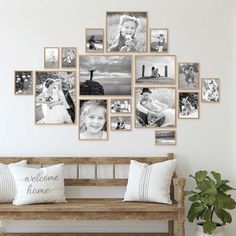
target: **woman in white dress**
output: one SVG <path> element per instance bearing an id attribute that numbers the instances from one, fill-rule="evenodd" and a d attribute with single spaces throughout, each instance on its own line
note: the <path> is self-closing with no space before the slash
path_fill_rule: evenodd
<path id="1" fill-rule="evenodd" d="M 52 123 L 50 124 L 65 123 L 72 123 L 71 117 L 65 107 L 64 107 L 62 98 L 57 89 L 55 89 L 54 83 L 54 79 L 47 79 L 45 82 L 44 86 L 45 88 L 43 92 L 37 97 L 37 102 L 42 104 L 42 108 L 44 115 L 44 121 L 43 123 L 47 124 Z"/>

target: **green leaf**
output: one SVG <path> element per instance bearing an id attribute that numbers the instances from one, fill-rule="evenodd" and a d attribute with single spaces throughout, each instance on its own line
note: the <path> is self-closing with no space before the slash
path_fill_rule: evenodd
<path id="1" fill-rule="evenodd" d="M 217 194 L 217 191 L 214 181 L 210 180 L 206 180 L 202 182 L 200 182 L 199 181 L 198 186 L 201 191 L 205 194 Z"/>
<path id="2" fill-rule="evenodd" d="M 224 208 L 227 209 L 234 209 L 236 206 L 236 201 L 235 203 L 234 199 L 231 198 L 231 196 L 221 192 L 220 191 L 217 195 L 217 208 L 220 209 Z"/>
<path id="3" fill-rule="evenodd" d="M 212 213 L 211 209 L 207 208 L 204 213 L 203 216 L 203 218 L 202 219 L 206 221 L 211 221 L 211 213 Z"/>
<path id="4" fill-rule="evenodd" d="M 204 204 L 196 202 L 192 204 L 188 212 L 188 213 L 187 217 L 190 222 L 192 222 L 195 220 L 193 219 L 198 219 L 200 215 L 204 212 L 205 208 Z"/>
<path id="5" fill-rule="evenodd" d="M 219 173 L 212 171 L 211 173 L 215 179 L 217 183 L 220 183 L 221 181 L 221 177 L 220 173 Z"/>
<path id="6" fill-rule="evenodd" d="M 196 194 L 189 197 L 189 199 L 190 201 L 195 202 L 200 200 L 200 196 Z"/>
<path id="7" fill-rule="evenodd" d="M 201 182 L 204 181 L 204 180 L 207 175 L 207 171 L 199 171 L 195 173 L 195 177 L 197 182 Z"/>
<path id="8" fill-rule="evenodd" d="M 212 233 L 216 228 L 216 223 L 209 221 L 207 221 L 203 223 L 203 229 L 204 233 L 212 234 Z"/>
<path id="9" fill-rule="evenodd" d="M 213 205 L 215 202 L 217 198 L 215 194 L 214 195 L 210 194 L 209 195 L 207 194 L 203 196 L 200 198 L 201 201 L 207 205 Z"/>
<path id="10" fill-rule="evenodd" d="M 224 192 L 226 192 L 230 190 L 236 190 L 236 189 L 224 183 L 220 186 L 220 190 Z"/>
<path id="11" fill-rule="evenodd" d="M 232 222 L 232 218 L 230 214 L 226 211 L 223 209 L 215 209 L 215 212 L 216 214 L 222 222 L 223 224 L 230 223 Z"/>

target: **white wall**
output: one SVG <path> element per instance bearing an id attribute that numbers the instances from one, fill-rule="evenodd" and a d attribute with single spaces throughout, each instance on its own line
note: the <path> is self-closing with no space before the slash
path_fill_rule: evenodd
<path id="1" fill-rule="evenodd" d="M 159 0 L 109 0 L 90 1 L 72 0 L 20 0 L 0 0 L 0 28 L 1 32 L 0 45 L 0 72 L 1 76 L 0 97 L 1 110 L 0 121 L 0 156 L 133 156 L 154 156 L 174 152 L 178 161 L 178 174 L 187 178 L 187 188 L 193 184 L 188 178 L 189 174 L 201 169 L 220 171 L 224 178 L 229 178 L 234 186 L 236 186 L 236 149 L 234 145 L 236 141 L 236 126 L 234 122 L 236 117 L 235 103 L 236 49 L 235 45 L 236 35 L 236 5 L 233 0 L 196 0 L 163 1 Z M 135 130 L 127 133 L 110 133 L 110 140 L 106 142 L 79 142 L 77 136 L 77 126 L 34 126 L 34 99 L 30 96 L 13 96 L 13 76 L 14 70 L 43 70 L 43 47 L 48 46 L 77 46 L 80 53 L 84 53 L 85 28 L 105 27 L 105 12 L 114 10 L 140 10 L 149 12 L 149 28 L 164 27 L 169 28 L 169 53 L 177 55 L 177 61 L 200 61 L 200 71 L 201 77 L 219 77 L 221 81 L 221 99 L 220 104 L 201 104 L 200 120 L 178 120 L 177 127 L 177 146 L 171 147 L 158 147 L 154 145 L 154 130 Z M 40 222 L 39 226 L 49 226 L 52 231 L 60 225 L 70 225 L 72 231 L 79 225 L 82 231 L 86 231 L 92 225 L 85 222 L 83 225 L 67 222 L 62 223 Z M 130 230 L 134 224 L 134 231 L 137 226 L 134 222 L 122 224 L 118 222 L 110 224 L 104 222 L 105 227 L 111 224 L 117 232 L 122 228 Z M 7 224 L 10 230 L 20 229 L 22 225 L 30 227 L 25 230 L 34 229 L 35 222 Z M 228 235 L 236 235 L 236 211 L 233 211 L 234 221 L 227 228 Z M 151 230 L 156 228 L 154 222 L 145 222 L 140 226 L 141 230 L 149 230 L 147 226 L 151 223 Z M 192 235 L 194 224 L 187 224 L 187 235 Z M 95 221 L 94 226 L 100 226 Z M 165 224 L 159 223 L 160 228 Z"/>

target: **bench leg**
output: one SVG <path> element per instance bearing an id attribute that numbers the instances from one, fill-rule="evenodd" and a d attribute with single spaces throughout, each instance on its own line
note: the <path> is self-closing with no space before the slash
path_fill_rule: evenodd
<path id="1" fill-rule="evenodd" d="M 174 236 L 174 221 L 173 220 L 169 220 L 168 223 L 168 236 Z"/>
<path id="2" fill-rule="evenodd" d="M 183 221 L 179 221 L 178 224 L 178 236 L 185 236 L 185 231 L 184 222 Z"/>

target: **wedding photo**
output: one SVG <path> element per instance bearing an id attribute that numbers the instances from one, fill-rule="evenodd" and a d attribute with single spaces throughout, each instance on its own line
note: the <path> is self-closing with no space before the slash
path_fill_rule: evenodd
<path id="1" fill-rule="evenodd" d="M 33 95 L 33 72 L 31 71 L 15 71 L 14 78 L 14 83 L 15 87 L 14 92 L 15 95 Z"/>
<path id="2" fill-rule="evenodd" d="M 176 78 L 175 72 L 176 56 L 172 55 L 164 56 L 166 55 L 147 55 L 143 56 L 141 55 L 137 55 L 139 56 L 135 56 L 135 79 L 136 83 L 145 84 L 171 85 L 175 85 L 176 81 L 175 76 Z"/>
<path id="3" fill-rule="evenodd" d="M 142 88 L 136 88 L 136 108 L 135 112 L 136 122 L 136 128 L 176 128 L 176 92 L 175 88 L 152 88 L 144 87 Z"/>
<path id="4" fill-rule="evenodd" d="M 150 52 L 160 53 L 164 52 L 164 53 L 168 52 L 168 29 L 150 29 Z"/>
<path id="5" fill-rule="evenodd" d="M 131 121 L 132 123 L 132 117 L 130 116 L 112 116 L 111 119 L 111 131 L 130 131 L 132 130 L 132 126 Z"/>
<path id="6" fill-rule="evenodd" d="M 44 68 L 50 69 L 59 68 L 59 47 L 45 47 L 44 50 Z"/>
<path id="7" fill-rule="evenodd" d="M 82 140 L 108 140 L 108 126 L 107 128 L 108 112 L 107 105 L 108 101 L 106 100 L 97 99 L 85 100 L 80 99 L 79 104 L 80 110 L 79 115 L 80 113 L 79 126 L 79 139 Z"/>
<path id="8" fill-rule="evenodd" d="M 198 119 L 199 117 L 199 93 L 197 92 L 179 92 L 179 118 L 182 119 L 186 118 L 187 119 Z"/>
<path id="9" fill-rule="evenodd" d="M 86 53 L 100 53 L 104 52 L 104 29 L 93 28 L 93 29 L 88 28 L 87 30 L 86 28 Z"/>
<path id="10" fill-rule="evenodd" d="M 179 63 L 178 66 L 178 88 L 181 90 L 188 90 L 199 89 L 199 63 Z"/>
<path id="11" fill-rule="evenodd" d="M 77 48 L 75 47 L 62 47 L 61 58 L 61 62 L 62 68 L 76 68 L 77 64 Z"/>
<path id="12" fill-rule="evenodd" d="M 80 95 L 96 95 L 119 96 L 132 96 L 132 56 L 98 55 L 81 55 L 79 58 L 79 71 L 80 91 Z"/>
<path id="13" fill-rule="evenodd" d="M 218 78 L 202 78 L 201 81 L 201 86 L 202 102 L 211 103 L 215 103 L 219 102 L 220 97 L 219 84 L 220 82 Z"/>
<path id="14" fill-rule="evenodd" d="M 35 76 L 36 80 L 35 81 L 35 123 L 40 125 L 43 124 L 74 124 L 76 121 L 76 72 L 72 71 L 50 71 L 36 71 Z"/>
<path id="15" fill-rule="evenodd" d="M 156 130 L 155 133 L 155 144 L 158 145 L 176 145 L 176 131 L 174 130 Z"/>
<path id="16" fill-rule="evenodd" d="M 148 25 L 147 12 L 107 12 L 106 21 L 107 39 L 106 37 L 107 52 L 147 52 L 147 39 Z"/>
<path id="17" fill-rule="evenodd" d="M 130 99 L 111 99 L 111 113 L 131 113 L 131 108 L 132 100 Z"/>

